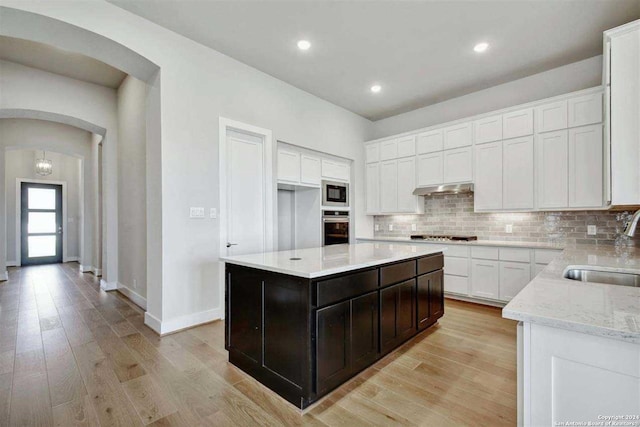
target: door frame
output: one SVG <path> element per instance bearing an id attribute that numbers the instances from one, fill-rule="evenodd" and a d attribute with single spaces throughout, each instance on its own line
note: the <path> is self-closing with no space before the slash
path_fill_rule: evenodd
<path id="1" fill-rule="evenodd" d="M 227 232 L 227 167 L 226 163 L 227 147 L 227 130 L 236 130 L 263 138 L 263 156 L 265 181 L 264 196 L 265 215 L 264 219 L 265 233 L 265 251 L 271 251 L 274 247 L 274 196 L 275 178 L 273 172 L 273 139 L 271 130 L 266 129 L 229 119 L 219 116 L 219 150 L 218 154 L 219 176 L 219 256 L 223 256 L 226 252 Z M 221 316 L 224 319 L 224 300 L 225 284 L 224 262 L 219 261 L 219 272 Z"/>
<path id="2" fill-rule="evenodd" d="M 15 229 L 16 241 L 16 258 L 15 262 L 16 266 L 21 266 L 21 226 L 22 228 L 21 211 L 22 198 L 21 191 L 22 183 L 58 185 L 62 185 L 62 247 L 62 262 L 68 262 L 67 249 L 67 181 L 62 181 L 46 180 L 27 178 L 16 178 L 16 225 Z"/>

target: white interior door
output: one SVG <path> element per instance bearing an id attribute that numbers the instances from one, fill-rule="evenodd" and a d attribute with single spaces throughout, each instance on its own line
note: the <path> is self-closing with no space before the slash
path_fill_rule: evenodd
<path id="1" fill-rule="evenodd" d="M 273 219 L 272 166 L 270 132 L 266 130 L 266 134 L 260 134 L 252 130 L 246 131 L 235 126 L 225 126 L 224 155 L 224 198 L 226 203 L 223 214 L 225 221 L 221 225 L 223 229 L 221 234 L 223 249 L 221 253 L 225 255 L 239 255 L 273 250 Z"/>

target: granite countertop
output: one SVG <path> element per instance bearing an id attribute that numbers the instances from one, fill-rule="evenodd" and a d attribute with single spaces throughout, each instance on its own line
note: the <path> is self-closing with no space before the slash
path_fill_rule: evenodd
<path id="1" fill-rule="evenodd" d="M 631 247 L 600 246 L 592 245 L 579 245 L 567 249 L 553 261 L 503 308 L 503 317 L 519 321 L 537 323 L 548 326 L 628 341 L 640 344 L 640 288 L 576 281 L 564 278 L 563 273 L 569 266 L 573 267 L 640 274 L 640 249 Z"/>
<path id="2" fill-rule="evenodd" d="M 221 257 L 221 261 L 248 267 L 296 276 L 306 278 L 316 278 L 384 264 L 428 255 L 445 251 L 444 247 L 419 245 L 397 244 L 386 242 L 367 242 L 363 243 L 335 245 L 307 249 L 260 253 L 245 255 Z M 300 258 L 293 261 L 292 258 Z"/>
<path id="3" fill-rule="evenodd" d="M 356 238 L 356 240 L 361 241 L 390 242 L 396 242 L 418 244 L 430 244 L 453 245 L 480 246 L 512 247 L 516 248 L 547 249 L 562 250 L 565 246 L 561 244 L 549 242 L 527 242 L 509 241 L 487 240 L 463 241 L 446 241 L 442 242 L 427 240 L 414 240 L 409 237 L 386 237 L 364 238 Z"/>

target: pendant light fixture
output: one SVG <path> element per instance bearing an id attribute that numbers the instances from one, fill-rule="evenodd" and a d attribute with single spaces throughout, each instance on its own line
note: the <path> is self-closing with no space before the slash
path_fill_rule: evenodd
<path id="1" fill-rule="evenodd" d="M 38 175 L 43 176 L 47 176 L 52 174 L 52 161 L 46 159 L 46 154 L 43 150 L 43 157 L 40 159 L 36 159 L 35 166 L 35 170 Z"/>

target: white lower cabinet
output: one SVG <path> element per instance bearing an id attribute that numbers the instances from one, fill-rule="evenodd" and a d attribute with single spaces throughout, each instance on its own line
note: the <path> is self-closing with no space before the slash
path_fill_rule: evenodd
<path id="1" fill-rule="evenodd" d="M 521 334 L 523 343 L 522 354 L 518 361 L 523 373 L 522 389 L 523 401 L 523 426 L 528 427 L 562 425 L 568 421 L 580 423 L 574 425 L 637 425 L 637 419 L 620 418 L 612 424 L 601 418 L 607 416 L 638 416 L 640 412 L 640 345 L 624 341 L 530 323 L 524 323 Z"/>
<path id="2" fill-rule="evenodd" d="M 471 264 L 471 295 L 477 297 L 493 299 L 498 299 L 499 293 L 499 262 L 490 260 L 480 260 L 472 259 Z"/>
<path id="3" fill-rule="evenodd" d="M 444 277 L 444 291 L 450 293 L 462 295 L 468 295 L 469 291 L 469 281 L 468 277 L 445 274 Z"/>
<path id="4" fill-rule="evenodd" d="M 502 301 L 509 301 L 529 283 L 531 279 L 531 268 L 529 263 L 506 262 L 500 261 L 500 268 L 499 299 Z"/>
<path id="5" fill-rule="evenodd" d="M 367 214 L 377 214 L 380 210 L 380 163 L 372 163 L 367 165 L 366 172 L 366 206 Z"/>

